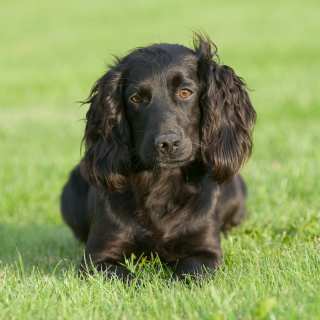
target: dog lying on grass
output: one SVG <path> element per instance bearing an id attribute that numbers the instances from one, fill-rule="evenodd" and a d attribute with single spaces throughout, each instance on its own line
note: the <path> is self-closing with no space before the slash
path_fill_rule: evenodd
<path id="1" fill-rule="evenodd" d="M 64 219 L 74 232 L 75 236 L 86 244 L 85 257 L 81 265 L 81 270 L 87 270 L 86 260 L 98 270 L 126 279 L 132 275 L 123 265 L 124 259 L 133 253 L 137 256 L 156 253 L 163 262 L 172 267 L 176 277 L 199 276 L 218 267 L 221 260 L 220 233 L 240 223 L 245 213 L 246 186 L 238 171 L 250 155 L 252 147 L 252 131 L 256 116 L 244 83 L 231 67 L 219 64 L 215 45 L 207 38 L 196 35 L 193 49 L 177 44 L 157 44 L 137 49 L 115 63 L 95 84 L 87 101 L 89 109 L 86 115 L 86 126 L 84 135 L 85 153 L 79 165 L 74 168 L 63 190 L 61 201 L 61 208 Z"/>

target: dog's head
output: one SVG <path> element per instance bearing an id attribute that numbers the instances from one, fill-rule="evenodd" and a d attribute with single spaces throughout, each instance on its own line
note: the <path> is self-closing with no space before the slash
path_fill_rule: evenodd
<path id="1" fill-rule="evenodd" d="M 155 168 L 171 168 L 184 166 L 198 158 L 211 170 L 213 176 L 218 182 L 222 182 L 236 173 L 250 154 L 252 144 L 251 133 L 255 118 L 255 113 L 243 82 L 230 67 L 218 64 L 216 60 L 216 46 L 209 40 L 197 35 L 194 50 L 175 44 L 158 44 L 136 50 L 117 62 L 109 71 L 98 80 L 92 90 L 88 100 L 90 107 L 86 117 L 87 121 L 84 139 L 87 146 L 83 165 L 92 184 L 105 186 L 110 189 L 118 189 L 123 183 L 130 172 L 138 170 L 151 170 Z"/>

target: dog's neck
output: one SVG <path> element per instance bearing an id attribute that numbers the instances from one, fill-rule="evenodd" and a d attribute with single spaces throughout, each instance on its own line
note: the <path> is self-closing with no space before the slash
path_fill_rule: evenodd
<path id="1" fill-rule="evenodd" d="M 201 164 L 194 162 L 187 166 L 167 169 L 148 170 L 133 174 L 129 178 L 129 187 L 133 193 L 138 207 L 159 211 L 160 215 L 169 210 L 171 206 L 175 207 L 184 205 L 183 200 L 184 202 L 188 194 L 190 199 L 198 195 L 201 189 L 201 182 L 207 174 L 207 170 Z"/>

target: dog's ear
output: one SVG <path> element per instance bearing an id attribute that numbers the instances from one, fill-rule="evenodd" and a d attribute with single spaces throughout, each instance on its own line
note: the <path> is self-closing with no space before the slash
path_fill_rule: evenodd
<path id="1" fill-rule="evenodd" d="M 111 69 L 96 82 L 86 102 L 91 105 L 86 115 L 86 123 L 84 139 L 86 149 L 84 157 L 82 161 L 82 170 L 85 174 L 87 178 L 94 186 L 106 188 L 109 190 L 117 190 L 123 187 L 126 181 L 125 174 L 130 166 L 130 156 L 129 152 L 130 138 L 128 125 L 125 118 L 124 109 L 122 101 L 122 93 L 121 82 L 122 72 L 115 67 Z"/>
<path id="2" fill-rule="evenodd" d="M 245 84 L 241 78 L 237 76 L 232 68 L 218 63 L 213 58 L 217 58 L 216 53 L 216 46 L 209 40 L 197 35 L 195 43 L 195 50 L 198 57 L 198 72 L 200 80 L 202 84 L 202 94 L 200 100 L 202 115 L 202 130 L 201 135 L 202 157 L 205 164 L 212 168 L 214 178 L 221 183 L 238 172 L 242 165 L 251 154 L 252 144 L 252 129 L 256 118 L 256 114 L 252 105 L 246 89 Z"/>

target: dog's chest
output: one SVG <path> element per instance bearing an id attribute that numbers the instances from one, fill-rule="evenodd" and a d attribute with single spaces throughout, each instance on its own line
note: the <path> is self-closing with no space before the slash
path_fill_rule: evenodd
<path id="1" fill-rule="evenodd" d="M 218 189 L 210 185 L 202 189 L 202 192 L 190 194 L 187 193 L 181 194 L 181 197 L 168 197 L 166 201 L 153 197 L 153 201 L 146 201 L 149 199 L 144 199 L 138 202 L 132 193 L 123 194 L 112 198 L 111 205 L 113 214 L 123 228 L 129 227 L 133 250 L 137 255 L 155 253 L 167 261 L 175 260 L 179 257 L 183 257 L 188 251 L 193 243 L 197 243 L 197 239 L 201 237 L 201 233 L 213 222 L 214 210 L 216 205 L 217 191 Z"/>
<path id="2" fill-rule="evenodd" d="M 137 227 L 134 237 L 137 254 L 145 254 L 156 253 L 162 258 L 167 261 L 174 261 L 178 258 L 184 257 L 189 251 L 192 245 L 198 241 L 193 240 L 201 237 L 201 233 L 213 222 L 212 211 L 208 210 L 197 215 L 194 211 L 194 207 L 185 205 L 180 207 L 175 207 L 173 211 L 162 211 L 163 215 L 158 215 L 156 210 L 152 212 L 147 210 L 136 211 L 135 215 Z"/>

